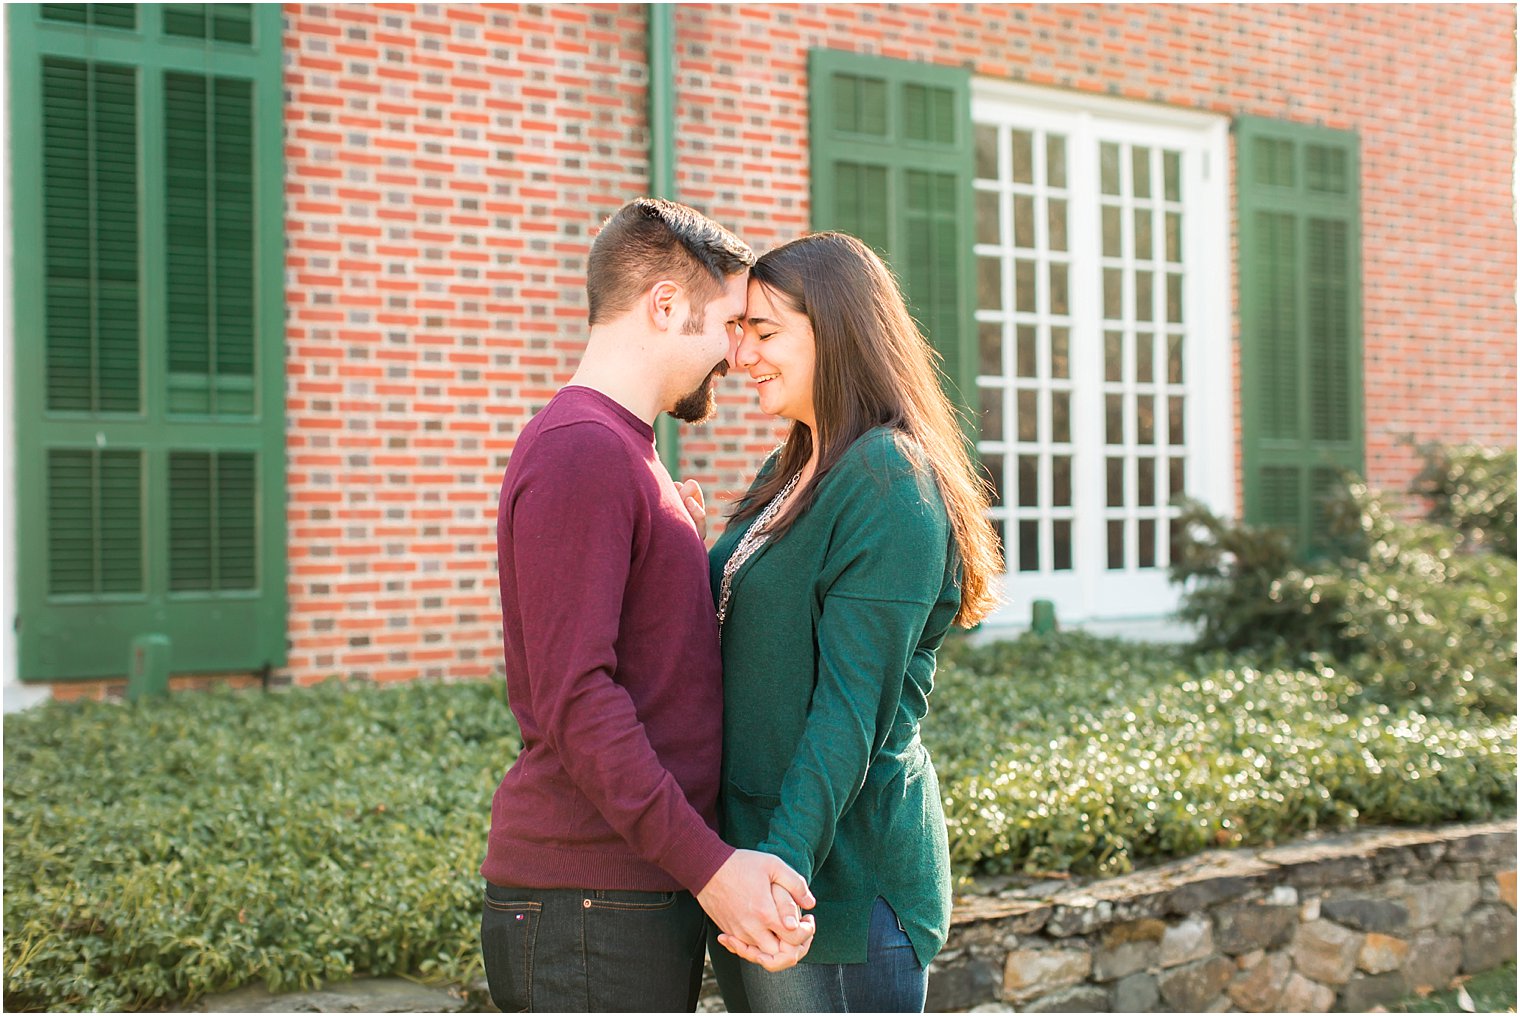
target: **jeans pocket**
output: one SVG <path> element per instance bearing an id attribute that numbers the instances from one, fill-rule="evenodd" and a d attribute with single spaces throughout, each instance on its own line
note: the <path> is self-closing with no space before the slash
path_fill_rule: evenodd
<path id="1" fill-rule="evenodd" d="M 481 927 L 481 948 L 490 995 L 497 1008 L 503 1012 L 526 1012 L 532 1009 L 533 954 L 543 904 L 536 901 L 499 898 L 508 894 L 493 886 L 485 893 Z"/>
<path id="2" fill-rule="evenodd" d="M 677 895 L 674 891 L 664 892 L 602 890 L 597 890 L 586 898 L 586 909 L 597 909 L 631 911 L 659 911 L 669 909 L 674 905 Z"/>
<path id="3" fill-rule="evenodd" d="M 697 1001 L 705 951 L 705 915 L 689 893 L 629 893 L 608 891 L 586 896 L 582 914 L 582 940 L 587 970 L 597 972 L 587 980 L 588 1004 L 592 1012 L 691 1012 Z"/>

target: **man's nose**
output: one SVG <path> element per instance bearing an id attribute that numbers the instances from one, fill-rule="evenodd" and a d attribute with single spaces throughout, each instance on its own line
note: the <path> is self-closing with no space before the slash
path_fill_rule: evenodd
<path id="1" fill-rule="evenodd" d="M 730 338 L 727 359 L 731 368 L 742 369 L 741 357 L 744 345 L 744 337 L 742 331 Z"/>

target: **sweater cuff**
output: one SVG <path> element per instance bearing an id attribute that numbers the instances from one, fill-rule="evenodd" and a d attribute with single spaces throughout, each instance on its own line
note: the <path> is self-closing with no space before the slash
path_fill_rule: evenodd
<path id="1" fill-rule="evenodd" d="M 810 858 L 801 850 L 794 851 L 782 840 L 775 837 L 772 829 L 772 834 L 754 848 L 758 851 L 774 855 L 798 873 L 811 887 L 814 875 Z"/>
<path id="2" fill-rule="evenodd" d="M 694 896 L 699 895 L 716 873 L 736 850 L 725 842 L 702 821 L 694 822 L 694 828 L 673 856 L 662 860 L 661 866 Z"/>

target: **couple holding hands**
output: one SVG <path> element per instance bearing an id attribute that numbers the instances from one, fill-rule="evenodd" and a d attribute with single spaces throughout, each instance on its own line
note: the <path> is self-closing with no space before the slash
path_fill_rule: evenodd
<path id="1" fill-rule="evenodd" d="M 922 1011 L 928 964 L 947 938 L 950 907 L 949 855 L 935 772 L 919 736 L 940 645 L 952 625 L 972 626 L 991 609 L 1000 550 L 984 514 L 987 500 L 923 339 L 888 268 L 863 242 L 839 233 L 810 234 L 759 256 L 725 228 L 684 205 L 641 198 L 619 208 L 593 241 L 586 270 L 590 331 L 578 371 L 521 432 L 501 485 L 497 537 L 507 688 L 524 746 L 493 797 L 481 943 L 493 1002 L 504 1011 L 693 1011 L 708 948 L 729 1011 Z M 662 411 L 695 423 L 713 415 L 716 379 L 734 369 L 749 375 L 763 412 L 793 421 L 785 441 L 764 463 L 710 552 L 704 549 L 706 510 L 697 484 L 673 482 L 655 452 L 653 423 Z"/>

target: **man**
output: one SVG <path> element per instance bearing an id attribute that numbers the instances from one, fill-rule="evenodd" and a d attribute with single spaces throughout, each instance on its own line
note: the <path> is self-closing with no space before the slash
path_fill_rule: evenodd
<path id="1" fill-rule="evenodd" d="M 750 248 L 692 208 L 641 198 L 618 209 L 594 240 L 586 268 L 590 326 L 585 355 L 573 378 L 523 430 L 504 475 L 498 513 L 498 551 L 508 698 L 522 730 L 524 749 L 495 792 L 486 860 L 482 947 L 493 1002 L 504 1011 L 693 1011 L 698 996 L 708 914 L 720 928 L 766 954 L 775 970 L 796 963 L 811 942 L 812 918 L 797 918 L 813 901 L 802 878 L 772 855 L 731 849 L 714 833 L 721 750 L 721 672 L 705 550 L 681 495 L 655 454 L 652 425 L 662 410 L 694 423 L 712 415 L 715 386 L 745 310 Z"/>

